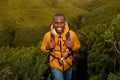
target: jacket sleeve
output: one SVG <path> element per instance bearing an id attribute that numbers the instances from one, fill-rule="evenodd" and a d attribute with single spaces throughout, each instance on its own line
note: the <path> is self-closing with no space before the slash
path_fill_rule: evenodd
<path id="1" fill-rule="evenodd" d="M 44 53 L 48 53 L 50 51 L 46 49 L 46 47 L 48 43 L 50 40 L 50 32 L 49 32 L 45 33 L 45 34 L 43 38 L 42 44 L 41 45 L 41 49 Z"/>
<path id="2" fill-rule="evenodd" d="M 81 45 L 77 36 L 73 31 L 70 31 L 71 35 L 70 33 L 71 37 L 71 39 L 74 43 L 74 45 L 72 49 L 74 51 L 76 51 L 81 48 Z"/>

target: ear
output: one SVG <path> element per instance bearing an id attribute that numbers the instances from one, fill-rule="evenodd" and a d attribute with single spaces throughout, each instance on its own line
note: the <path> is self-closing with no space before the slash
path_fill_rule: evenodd
<path id="1" fill-rule="evenodd" d="M 53 23 L 53 21 L 51 21 L 50 24 L 51 26 Z"/>

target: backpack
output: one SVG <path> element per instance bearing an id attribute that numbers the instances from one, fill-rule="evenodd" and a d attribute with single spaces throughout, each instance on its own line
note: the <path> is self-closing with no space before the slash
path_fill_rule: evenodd
<path id="1" fill-rule="evenodd" d="M 51 52 L 53 52 L 53 49 L 50 50 L 50 54 L 49 57 L 51 55 L 54 59 L 52 61 L 55 59 L 58 59 L 59 64 L 62 65 L 60 62 L 60 60 L 64 60 L 68 58 L 68 57 L 72 55 L 73 57 L 73 52 L 71 48 L 67 48 L 70 50 L 70 55 L 69 53 L 66 57 L 62 58 L 59 58 L 52 54 Z M 50 41 L 55 42 L 55 39 L 53 34 L 51 32 L 50 37 L 51 35 L 50 40 Z M 68 33 L 66 35 L 66 41 L 69 40 L 70 40 L 70 32 L 68 30 Z M 69 64 L 68 62 L 69 66 L 72 66 Z"/>

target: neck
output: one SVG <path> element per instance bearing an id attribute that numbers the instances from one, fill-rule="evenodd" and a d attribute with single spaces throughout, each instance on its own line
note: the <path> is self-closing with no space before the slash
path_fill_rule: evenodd
<path id="1" fill-rule="evenodd" d="M 62 32 L 57 32 L 58 35 L 62 35 L 64 33 L 64 29 Z"/>
<path id="2" fill-rule="evenodd" d="M 60 36 L 62 33 L 56 33 Z"/>

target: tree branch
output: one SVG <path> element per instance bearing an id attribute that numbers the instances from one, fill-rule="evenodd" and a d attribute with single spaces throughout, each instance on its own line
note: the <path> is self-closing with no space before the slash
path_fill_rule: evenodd
<path id="1" fill-rule="evenodd" d="M 119 53 L 120 55 L 120 52 L 117 47 L 116 44 L 116 42 L 112 42 L 112 43 L 114 46 L 118 54 Z"/>
<path id="2" fill-rule="evenodd" d="M 120 53 L 120 52 L 117 47 L 116 45 L 116 41 L 108 40 L 105 41 L 112 43 L 116 50 L 119 55 Z"/>

